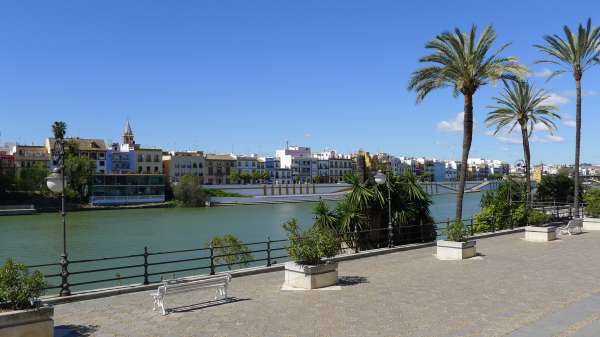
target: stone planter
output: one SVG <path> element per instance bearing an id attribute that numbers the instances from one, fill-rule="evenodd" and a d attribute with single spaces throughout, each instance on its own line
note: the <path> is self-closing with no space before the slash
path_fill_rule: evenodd
<path id="1" fill-rule="evenodd" d="M 0 336 L 7 337 L 27 337 L 31 336 L 40 337 L 54 337 L 54 323 L 52 317 L 53 317 L 54 307 L 42 307 L 37 309 L 0 312 Z"/>
<path id="2" fill-rule="evenodd" d="M 437 240 L 437 250 L 436 257 L 441 260 L 458 260 L 467 259 L 476 256 L 476 241 L 473 240 L 464 242 L 447 241 L 443 240 Z"/>
<path id="3" fill-rule="evenodd" d="M 600 231 L 600 218 L 584 217 L 583 222 L 583 230 L 590 231 Z"/>
<path id="4" fill-rule="evenodd" d="M 302 289 L 313 289 L 331 286 L 335 285 L 337 283 L 338 271 L 338 266 L 337 262 L 329 262 L 318 265 L 303 265 L 293 262 L 285 262 L 285 281 L 284 286 Z"/>
<path id="5" fill-rule="evenodd" d="M 552 226 L 545 227 L 533 226 L 525 226 L 525 240 L 532 242 L 545 242 L 552 241 L 556 239 L 556 227 Z"/>

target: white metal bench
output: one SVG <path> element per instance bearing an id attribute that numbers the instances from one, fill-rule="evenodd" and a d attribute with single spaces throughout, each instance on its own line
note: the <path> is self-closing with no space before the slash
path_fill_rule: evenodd
<path id="1" fill-rule="evenodd" d="M 558 227 L 557 230 L 561 235 L 567 234 L 571 235 L 573 234 L 582 233 L 583 231 L 583 219 L 579 218 L 575 218 L 570 220 L 569 221 L 565 226 Z"/>
<path id="2" fill-rule="evenodd" d="M 165 304 L 166 295 L 190 292 L 202 289 L 211 288 L 216 288 L 215 300 L 228 300 L 227 289 L 231 279 L 231 274 L 221 274 L 223 275 L 210 276 L 201 278 L 172 280 L 164 281 L 162 285 L 158 287 L 157 292 L 152 294 L 154 300 L 153 311 L 160 307 L 162 315 L 166 315 L 167 311 Z"/>

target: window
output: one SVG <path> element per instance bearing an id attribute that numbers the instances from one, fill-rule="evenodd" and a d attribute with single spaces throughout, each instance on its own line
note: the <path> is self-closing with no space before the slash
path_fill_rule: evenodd
<path id="1" fill-rule="evenodd" d="M 138 155 L 138 162 L 143 162 L 143 157 L 140 153 L 140 155 Z"/>

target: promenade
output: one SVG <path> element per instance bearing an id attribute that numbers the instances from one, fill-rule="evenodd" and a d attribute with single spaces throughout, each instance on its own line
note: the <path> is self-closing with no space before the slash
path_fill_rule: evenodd
<path id="1" fill-rule="evenodd" d="M 435 248 L 425 248 L 343 262 L 339 266 L 341 286 L 331 290 L 297 291 L 282 291 L 283 271 L 236 278 L 232 280 L 230 295 L 237 299 L 227 304 L 210 303 L 193 304 L 211 299 L 212 291 L 169 297 L 169 307 L 180 307 L 166 317 L 152 311 L 152 300 L 148 291 L 59 305 L 55 309 L 56 337 L 73 336 L 348 336 L 364 337 L 369 336 L 509 336 L 513 337 L 572 336 L 600 336 L 600 232 L 590 232 L 575 236 L 560 236 L 556 242 L 532 243 L 522 240 L 523 233 L 513 234 L 478 240 L 479 257 L 463 261 L 439 261 L 433 256 Z"/>

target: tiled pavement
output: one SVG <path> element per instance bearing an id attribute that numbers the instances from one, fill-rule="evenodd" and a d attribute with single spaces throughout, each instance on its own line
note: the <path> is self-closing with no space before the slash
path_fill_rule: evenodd
<path id="1" fill-rule="evenodd" d="M 590 232 L 547 243 L 532 243 L 522 240 L 523 233 L 478 240 L 477 246 L 481 256 L 466 261 L 439 261 L 433 256 L 435 248 L 426 248 L 342 262 L 339 268 L 343 283 L 341 290 L 319 291 L 281 291 L 283 271 L 232 279 L 230 294 L 238 300 L 227 304 L 212 303 L 184 306 L 205 301 L 211 297 L 212 291 L 169 298 L 169 306 L 180 306 L 179 310 L 164 317 L 152 310 L 152 299 L 147 292 L 143 292 L 59 305 L 55 309 L 56 337 L 71 336 L 362 336 L 536 336 L 600 336 L 600 232 Z"/>

